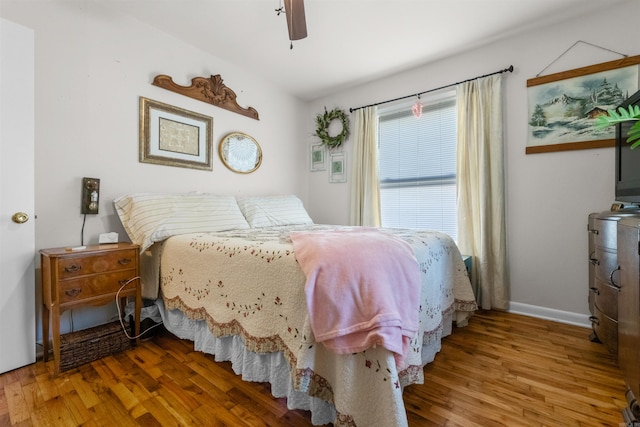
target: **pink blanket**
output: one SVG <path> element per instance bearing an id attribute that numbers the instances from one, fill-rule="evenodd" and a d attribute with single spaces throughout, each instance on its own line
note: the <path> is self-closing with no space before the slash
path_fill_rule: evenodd
<path id="1" fill-rule="evenodd" d="M 373 346 L 380 345 L 396 354 L 396 361 L 402 368 L 404 356 L 410 347 L 410 341 L 419 329 L 420 272 L 418 263 L 409 244 L 397 237 L 374 228 L 363 227 L 338 231 L 296 232 L 291 234 L 295 255 L 306 277 L 305 291 L 311 325 L 316 340 L 337 353 L 344 354 L 362 351 Z"/>

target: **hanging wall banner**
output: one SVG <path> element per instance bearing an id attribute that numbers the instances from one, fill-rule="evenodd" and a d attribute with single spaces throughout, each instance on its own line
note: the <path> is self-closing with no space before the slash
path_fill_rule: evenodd
<path id="1" fill-rule="evenodd" d="M 528 134 L 526 154 L 608 147 L 614 147 L 615 127 L 599 129 L 594 126 L 595 121 L 599 115 L 607 114 L 607 110 L 614 109 L 638 90 L 640 55 L 535 78 L 527 80 L 528 112 Z"/>

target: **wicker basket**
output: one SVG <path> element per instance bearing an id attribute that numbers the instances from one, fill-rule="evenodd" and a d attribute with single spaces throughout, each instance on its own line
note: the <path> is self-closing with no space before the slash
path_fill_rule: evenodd
<path id="1" fill-rule="evenodd" d="M 125 335 L 120 322 L 114 322 L 66 334 L 60 337 L 60 370 L 61 372 L 99 359 L 106 356 L 111 355 L 126 349 L 131 348 L 133 342 Z"/>

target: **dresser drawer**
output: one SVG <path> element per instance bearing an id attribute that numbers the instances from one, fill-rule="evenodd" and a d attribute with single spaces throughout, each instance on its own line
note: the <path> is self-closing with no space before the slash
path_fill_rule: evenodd
<path id="1" fill-rule="evenodd" d="M 125 251 L 120 251 L 81 257 L 60 259 L 58 263 L 59 277 L 62 280 L 91 274 L 135 268 L 136 255 L 135 250 L 127 250 Z"/>
<path id="2" fill-rule="evenodd" d="M 598 247 L 610 249 L 615 252 L 617 249 L 617 217 L 616 220 L 610 219 L 595 219 L 594 229 L 596 232 L 594 241 L 596 248 Z"/>
<path id="3" fill-rule="evenodd" d="M 595 312 L 595 299 L 597 288 L 595 287 L 595 283 L 591 283 L 593 279 L 590 279 L 590 286 L 589 288 L 588 299 L 589 312 L 592 316 Z"/>
<path id="4" fill-rule="evenodd" d="M 617 353 L 618 347 L 618 322 L 615 320 L 610 318 L 601 312 L 595 306 L 595 313 L 591 318 L 593 329 L 597 336 L 611 353 Z"/>
<path id="5" fill-rule="evenodd" d="M 617 259 L 617 254 L 596 247 L 594 259 L 594 267 L 595 277 L 606 283 L 610 283 L 618 287 L 619 279 L 619 275 Z M 614 282 L 611 282 L 612 278 Z"/>
<path id="6" fill-rule="evenodd" d="M 596 277 L 594 288 L 592 291 L 594 295 L 594 304 L 598 309 L 602 313 L 614 320 L 618 320 L 618 305 L 619 289 L 597 278 Z"/>
<path id="7" fill-rule="evenodd" d="M 122 285 L 132 278 L 136 277 L 136 271 L 132 269 L 102 274 L 63 281 L 59 282 L 59 286 L 58 291 L 60 304 L 75 302 L 102 296 L 115 294 Z M 128 290 L 135 289 L 137 280 L 132 283 L 123 289 L 123 293 Z"/>

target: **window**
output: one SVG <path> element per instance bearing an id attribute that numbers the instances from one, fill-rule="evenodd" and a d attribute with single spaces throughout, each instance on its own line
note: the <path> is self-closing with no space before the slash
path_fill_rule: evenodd
<path id="1" fill-rule="evenodd" d="M 391 109 L 379 111 L 379 172 L 382 226 L 417 229 L 430 229 L 445 232 L 457 241 L 456 184 L 456 113 L 455 92 L 450 92 L 429 102 L 423 98 L 423 113 L 421 118 L 414 117 L 411 112 L 411 103 Z"/>

